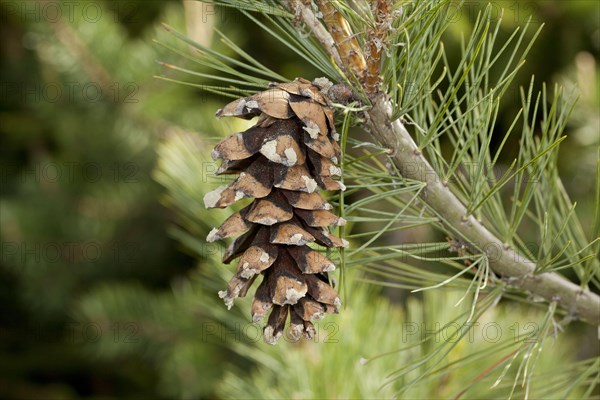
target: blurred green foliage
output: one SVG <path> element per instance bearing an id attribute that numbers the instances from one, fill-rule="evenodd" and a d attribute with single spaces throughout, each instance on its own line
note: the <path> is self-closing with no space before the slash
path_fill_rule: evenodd
<path id="1" fill-rule="evenodd" d="M 355 372 L 362 367 L 339 358 L 340 350 L 328 352 L 322 343 L 308 343 L 309 352 L 294 352 L 292 345 L 266 349 L 257 344 L 255 352 L 242 359 L 230 348 L 232 344 L 206 329 L 221 329 L 225 320 L 231 332 L 248 321 L 246 309 L 227 312 L 215 294 L 227 273 L 200 244 L 208 231 L 226 214 L 205 214 L 201 204 L 202 194 L 211 188 L 212 162 L 206 157 L 215 138 L 235 130 L 234 121 L 215 122 L 213 115 L 225 100 L 188 87 L 153 79 L 153 75 L 170 73 L 155 62 L 159 60 L 197 70 L 198 66 L 152 42 L 155 38 L 189 52 L 160 26 L 161 21 L 185 32 L 187 15 L 200 30 L 196 39 L 218 47 L 219 43 L 211 38 L 213 25 L 225 32 L 240 46 L 273 70 L 291 78 L 298 76 L 313 77 L 317 73 L 234 10 L 218 10 L 207 4 L 192 9 L 176 1 L 90 1 L 56 2 L 0 1 L 0 76 L 0 232 L 1 238 L 0 279 L 0 398 L 27 398 L 236 397 L 337 396 L 344 397 L 387 396 L 373 387 L 358 387 L 371 376 L 355 382 L 326 382 L 326 371 L 341 364 Z M 594 172 L 597 154 L 600 96 L 598 88 L 600 40 L 599 3 L 592 1 L 540 1 L 523 3 L 502 1 L 493 4 L 505 12 L 505 35 L 532 14 L 531 24 L 546 23 L 518 83 L 526 86 L 533 72 L 537 82 L 563 82 L 580 88 L 581 96 L 569 127 L 571 138 L 561 150 L 561 167 L 570 193 L 581 201 L 578 210 L 584 216 L 593 209 Z M 353 300 L 355 309 L 340 316 L 339 325 L 348 333 L 356 329 L 349 353 L 397 349 L 380 334 L 404 313 L 375 291 L 359 288 Z M 298 358 L 324 351 L 312 374 L 294 371 L 299 380 L 276 383 L 283 350 Z M 458 56 L 461 32 L 467 31 L 480 4 L 470 1 L 444 41 Z M 498 120 L 508 124 L 519 105 L 515 90 L 514 104 L 506 101 Z M 272 369 L 252 369 L 251 358 L 266 358 Z M 301 387 L 309 382 L 314 391 L 287 393 L 286 387 Z M 574 344 L 566 344 L 550 363 L 557 363 Z M 591 342 L 579 356 L 597 353 L 597 342 Z M 386 363 L 369 372 L 378 376 L 391 369 Z M 359 340 L 364 337 L 382 346 L 373 348 Z M 442 394 L 416 391 L 418 398 Z M 188 168 L 182 179 L 174 180 L 180 170 Z M 451 387 L 443 394 L 452 395 L 458 387 Z M 213 282 L 210 269 L 219 269 Z"/>

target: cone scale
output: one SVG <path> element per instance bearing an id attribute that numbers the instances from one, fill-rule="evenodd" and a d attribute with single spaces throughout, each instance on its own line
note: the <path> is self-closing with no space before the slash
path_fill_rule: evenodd
<path id="1" fill-rule="evenodd" d="M 330 233 L 329 227 L 343 225 L 346 221 L 331 212 L 332 206 L 319 194 L 320 190 L 336 191 L 346 189 L 337 179 L 342 173 L 337 164 L 340 155 L 339 136 L 335 130 L 333 111 L 329 105 L 332 97 L 339 101 L 340 86 L 321 78 L 312 82 L 299 78 L 292 82 L 272 84 L 268 90 L 231 102 L 217 112 L 218 117 L 258 118 L 255 125 L 243 132 L 230 135 L 217 144 L 212 153 L 213 159 L 223 159 L 217 174 L 237 174 L 237 178 L 229 185 L 220 187 L 205 195 L 204 201 L 206 208 L 224 208 L 246 197 L 253 199 L 251 203 L 226 219 L 220 227 L 212 230 L 207 237 L 208 242 L 237 237 L 224 253 L 223 262 L 227 264 L 237 259 L 237 270 L 225 289 L 218 293 L 229 309 L 236 298 L 245 296 L 254 282 L 260 280 L 254 296 L 251 310 L 253 323 L 267 319 L 263 334 L 266 343 L 275 344 L 282 335 L 289 320 L 289 337 L 294 341 L 302 337 L 310 339 L 315 335 L 314 321 L 323 318 L 326 313 L 337 313 L 341 305 L 340 297 L 329 282 L 328 273 L 335 269 L 335 264 L 311 245 L 315 244 L 328 248 L 346 247 L 347 242 Z"/>

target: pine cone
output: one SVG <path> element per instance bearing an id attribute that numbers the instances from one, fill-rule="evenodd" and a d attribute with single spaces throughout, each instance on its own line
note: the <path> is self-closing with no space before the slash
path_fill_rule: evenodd
<path id="1" fill-rule="evenodd" d="M 341 305 L 339 295 L 329 283 L 328 273 L 336 268 L 334 263 L 307 244 L 312 243 L 331 248 L 348 246 L 346 241 L 330 234 L 328 227 L 343 225 L 346 221 L 329 211 L 333 208 L 318 192 L 319 188 L 327 190 L 345 190 L 344 185 L 333 178 L 341 174 L 340 168 L 336 166 L 340 151 L 335 130 L 333 111 L 328 105 L 327 90 L 331 90 L 331 83 L 322 79 L 316 80 L 314 84 L 300 77 L 292 82 L 271 85 L 270 89 L 252 96 L 233 101 L 217 112 L 218 117 L 233 116 L 248 119 L 258 116 L 257 124 L 245 131 L 228 136 L 215 147 L 212 154 L 214 159 L 224 159 L 216 174 L 239 174 L 236 180 L 207 194 L 204 199 L 206 208 L 224 208 L 245 197 L 255 198 L 250 204 L 232 215 L 218 228 L 212 229 L 207 238 L 208 242 L 240 235 L 225 252 L 223 262 L 228 263 L 239 257 L 237 272 L 230 281 L 226 290 L 219 292 L 228 308 L 232 307 L 235 298 L 245 296 L 250 287 L 260 273 L 264 276 L 256 291 L 252 307 L 252 320 L 258 323 L 270 312 L 264 332 L 265 342 L 273 344 L 282 336 L 288 314 L 290 315 L 290 337 L 295 340 L 314 337 L 315 329 L 311 321 L 323 318 L 325 313 L 337 313 Z"/>

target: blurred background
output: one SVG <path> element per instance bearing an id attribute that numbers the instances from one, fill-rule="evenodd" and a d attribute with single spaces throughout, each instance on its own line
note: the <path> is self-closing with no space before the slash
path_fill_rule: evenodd
<path id="1" fill-rule="evenodd" d="M 206 321 L 248 322 L 247 312 L 233 310 L 228 315 L 206 278 L 211 268 L 227 275 L 227 268 L 206 260 L 217 249 L 197 247 L 208 231 L 227 213 L 204 215 L 201 194 L 215 187 L 208 152 L 217 137 L 233 132 L 235 122 L 216 122 L 214 114 L 228 99 L 153 77 L 172 73 L 156 61 L 197 69 L 184 55 L 191 50 L 168 33 L 160 23 L 166 23 L 205 46 L 220 48 L 215 28 L 225 32 L 236 44 L 272 69 L 292 79 L 298 75 L 311 79 L 319 74 L 235 11 L 193 1 L 1 1 L 0 6 L 0 238 L 0 398 L 24 399 L 169 397 L 204 398 L 236 396 L 253 377 L 252 355 L 241 356 L 230 342 L 211 334 L 217 326 Z M 517 82 L 526 86 L 532 73 L 538 82 L 560 83 L 580 93 L 568 130 L 570 138 L 561 148 L 560 166 L 568 191 L 578 203 L 580 216 L 592 215 L 599 128 L 598 53 L 600 49 L 600 8 L 596 1 L 491 2 L 505 14 L 502 31 L 505 38 L 518 24 L 546 24 Z M 446 38 L 447 53 L 459 55 L 460 35 L 472 22 L 480 4 L 469 1 Z M 517 89 L 506 97 L 498 119 L 506 128 L 520 106 Z M 379 303 L 394 293 L 364 292 L 363 307 L 390 307 Z M 592 341 L 587 354 L 597 352 L 597 342 Z M 173 53 L 160 42 L 179 50 Z"/>

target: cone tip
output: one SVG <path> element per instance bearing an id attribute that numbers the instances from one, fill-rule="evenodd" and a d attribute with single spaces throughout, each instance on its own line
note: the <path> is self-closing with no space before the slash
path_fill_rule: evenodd
<path id="1" fill-rule="evenodd" d="M 267 344 L 275 345 L 282 334 L 282 332 L 279 332 L 275 333 L 275 329 L 271 326 L 269 325 L 264 328 L 263 335 L 264 339 Z"/>
<path id="2" fill-rule="evenodd" d="M 217 228 L 213 228 L 209 233 L 206 239 L 207 242 L 211 243 L 217 240 L 219 240 L 221 239 L 220 235 L 218 235 L 219 230 Z"/>
<path id="3" fill-rule="evenodd" d="M 226 186 L 220 186 L 214 190 L 205 194 L 204 199 L 205 208 L 215 208 L 221 198 L 221 194 L 226 188 Z"/>

